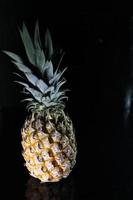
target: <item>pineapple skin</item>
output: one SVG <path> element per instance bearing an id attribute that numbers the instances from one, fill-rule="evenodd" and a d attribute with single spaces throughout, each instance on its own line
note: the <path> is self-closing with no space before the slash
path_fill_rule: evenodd
<path id="1" fill-rule="evenodd" d="M 66 178 L 70 173 L 76 162 L 77 146 L 75 138 L 74 130 L 72 122 L 70 118 L 65 114 L 63 110 L 53 109 L 49 109 L 45 114 L 37 113 L 32 112 L 26 120 L 23 127 L 21 132 L 22 136 L 22 142 L 23 152 L 22 154 L 26 163 L 25 165 L 29 171 L 31 176 L 38 178 L 42 182 L 57 182 L 63 178 Z"/>

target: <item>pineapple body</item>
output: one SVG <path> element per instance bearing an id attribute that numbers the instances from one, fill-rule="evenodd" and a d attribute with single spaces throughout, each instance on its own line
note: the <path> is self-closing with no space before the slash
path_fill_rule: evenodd
<path id="1" fill-rule="evenodd" d="M 41 182 L 56 182 L 63 178 L 66 178 L 70 173 L 76 161 L 76 145 L 75 136 L 73 128 L 72 122 L 69 117 L 65 115 L 63 111 L 54 109 L 52 109 L 44 114 L 32 113 L 26 120 L 22 129 L 22 136 L 23 156 L 27 164 L 25 164 L 31 175 L 41 180 Z"/>

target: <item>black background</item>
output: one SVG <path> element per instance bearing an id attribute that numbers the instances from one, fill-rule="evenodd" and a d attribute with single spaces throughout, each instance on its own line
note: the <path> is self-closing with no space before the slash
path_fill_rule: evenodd
<path id="1" fill-rule="evenodd" d="M 67 110 L 73 121 L 76 131 L 76 135 L 78 146 L 77 164 L 70 176 L 74 181 L 74 199 L 84 199 L 82 200 L 102 198 L 108 199 L 113 195 L 113 199 L 132 199 L 133 185 L 133 150 L 132 121 L 131 117 L 127 127 L 124 122 L 124 100 L 126 91 L 129 84 L 132 80 L 130 76 L 130 65 L 129 48 L 130 44 L 129 37 L 129 22 L 133 12 L 123 4 L 123 8 L 115 5 L 106 6 L 98 5 L 91 6 L 80 2 L 71 4 L 63 2 L 58 4 L 51 1 L 18 1 L 0 0 L 0 49 L 13 51 L 24 56 L 24 51 L 17 28 L 22 26 L 23 20 L 32 34 L 36 20 L 39 20 L 41 36 L 45 33 L 46 28 L 49 27 L 52 35 L 54 45 L 65 50 L 66 54 L 62 63 L 63 66 L 69 66 L 65 75 L 68 81 L 67 86 L 72 91 L 68 93 L 69 99 L 67 106 Z M 16 77 L 11 73 L 16 70 L 7 57 L 1 51 L 0 58 L 0 122 L 0 159 L 1 195 L 1 199 L 25 199 L 26 184 L 29 178 L 28 172 L 23 165 L 23 159 L 21 155 L 21 141 L 20 130 L 26 116 L 25 104 L 19 104 L 22 96 L 19 92 L 21 88 L 13 82 Z"/>

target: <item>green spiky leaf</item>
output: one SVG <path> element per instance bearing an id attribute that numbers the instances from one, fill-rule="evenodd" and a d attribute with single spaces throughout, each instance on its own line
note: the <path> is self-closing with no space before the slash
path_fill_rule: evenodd
<path id="1" fill-rule="evenodd" d="M 32 83 L 36 88 L 37 86 L 39 90 L 43 93 L 45 92 L 48 87 L 48 86 L 43 80 L 39 79 L 34 75 L 31 73 L 25 73 L 26 76 L 30 83 Z"/>
<path id="2" fill-rule="evenodd" d="M 43 51 L 40 37 L 39 29 L 38 20 L 36 23 L 34 35 L 34 43 L 35 49 L 36 61 L 36 65 L 40 70 L 43 74 L 43 70 L 45 63 L 45 59 L 46 61 L 45 55 Z"/>
<path id="3" fill-rule="evenodd" d="M 45 93 L 45 92 L 48 88 L 48 86 L 43 80 L 39 79 L 36 84 L 36 85 L 43 94 Z"/>
<path id="4" fill-rule="evenodd" d="M 35 52 L 34 45 L 33 44 L 30 36 L 26 26 L 25 25 L 24 23 L 21 31 L 20 29 L 21 40 L 22 39 L 25 49 L 27 56 L 31 64 L 35 65 Z"/>
<path id="5" fill-rule="evenodd" d="M 15 72 L 12 73 L 14 74 L 22 79 L 24 79 L 24 77 L 19 74 Z"/>
<path id="6" fill-rule="evenodd" d="M 55 73 L 53 77 L 49 82 L 50 85 L 53 84 L 57 83 L 62 76 L 66 70 L 67 69 L 66 67 L 63 71 L 56 74 Z"/>
<path id="7" fill-rule="evenodd" d="M 25 73 L 25 75 L 29 81 L 29 82 L 35 86 L 36 86 L 36 84 L 38 80 L 38 78 L 34 75 L 31 73 Z"/>
<path id="8" fill-rule="evenodd" d="M 21 57 L 14 53 L 9 51 L 2 51 L 14 60 L 19 63 L 23 63 L 22 59 L 21 58 Z"/>
<path id="9" fill-rule="evenodd" d="M 37 101 L 41 103 L 43 95 L 42 93 L 37 90 L 30 87 L 29 86 L 29 85 L 20 81 L 15 81 L 21 85 L 25 86 L 25 89 L 32 94 L 32 95 Z"/>
<path id="10" fill-rule="evenodd" d="M 49 29 L 47 29 L 45 35 L 45 50 L 48 61 L 49 60 L 52 58 L 53 52 L 53 46 L 51 36 Z"/>
<path id="11" fill-rule="evenodd" d="M 40 70 L 41 74 L 43 74 L 45 62 L 45 56 L 43 50 L 39 49 L 35 49 L 35 63 L 36 67 Z"/>
<path id="12" fill-rule="evenodd" d="M 42 46 L 40 36 L 39 25 L 37 20 L 35 27 L 34 38 L 34 44 L 36 49 L 37 49 L 40 48 L 38 49 L 42 48 Z"/>
<path id="13" fill-rule="evenodd" d="M 43 80 L 39 79 L 34 75 L 30 69 L 23 64 L 15 62 L 14 60 L 13 63 L 17 66 L 20 71 L 24 72 L 25 75 L 29 82 L 35 86 L 37 86 L 39 90 L 43 93 L 45 92 L 45 91 L 48 87 L 48 86 Z"/>
<path id="14" fill-rule="evenodd" d="M 54 91 L 54 86 L 50 86 L 50 88 L 49 86 L 47 90 L 45 90 L 44 94 L 46 94 L 50 92 L 51 93 L 55 92 Z"/>
<path id="15" fill-rule="evenodd" d="M 42 101 L 42 97 L 43 97 L 42 93 L 39 92 L 39 91 L 29 87 L 26 87 L 26 90 L 29 91 L 36 100 L 41 103 Z"/>
<path id="16" fill-rule="evenodd" d="M 60 81 L 57 85 L 55 90 L 54 93 L 57 94 L 60 89 L 66 82 L 66 80 L 62 81 Z"/>
<path id="17" fill-rule="evenodd" d="M 52 80 L 53 74 L 53 65 L 51 61 L 47 61 L 45 64 L 44 68 L 44 72 L 42 73 L 46 73 L 46 75 L 48 79 L 48 82 L 51 78 Z"/>
<path id="18" fill-rule="evenodd" d="M 35 99 L 31 98 L 28 98 L 21 100 L 21 102 L 25 102 L 26 101 L 31 102 Z"/>
<path id="19" fill-rule="evenodd" d="M 31 73 L 31 70 L 26 66 L 22 63 L 17 63 L 19 62 L 12 61 L 12 63 L 14 63 L 20 71 L 24 72 L 25 73 Z"/>

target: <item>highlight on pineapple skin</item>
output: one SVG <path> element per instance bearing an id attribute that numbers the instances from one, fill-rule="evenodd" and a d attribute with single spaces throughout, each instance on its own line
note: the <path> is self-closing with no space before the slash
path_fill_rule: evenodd
<path id="1" fill-rule="evenodd" d="M 42 115 L 32 113 L 29 117 L 25 122 L 24 126 L 22 129 L 22 136 L 23 156 L 26 162 L 26 166 L 29 171 L 31 176 L 38 178 L 42 182 L 56 182 L 62 179 L 67 177 L 70 173 L 76 162 L 76 152 L 77 154 L 75 136 L 73 128 L 72 122 L 69 117 L 65 115 L 63 111 L 55 110 L 50 111 L 46 116 L 40 116 Z"/>

